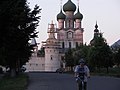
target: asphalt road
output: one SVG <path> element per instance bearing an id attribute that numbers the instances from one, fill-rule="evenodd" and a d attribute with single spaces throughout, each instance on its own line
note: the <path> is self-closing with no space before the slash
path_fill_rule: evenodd
<path id="1" fill-rule="evenodd" d="M 75 77 L 74 79 L 73 75 L 67 74 L 49 73 L 29 73 L 29 78 L 30 76 L 28 88 L 27 90 L 77 90 L 77 84 L 76 86 Z M 88 81 L 88 90 L 120 90 L 120 79 L 116 78 L 106 77 L 93 76 L 95 77 L 91 77 Z"/>

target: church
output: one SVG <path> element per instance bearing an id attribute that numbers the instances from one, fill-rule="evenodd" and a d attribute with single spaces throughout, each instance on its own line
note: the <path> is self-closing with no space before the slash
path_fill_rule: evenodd
<path id="1" fill-rule="evenodd" d="M 82 22 L 83 16 L 80 12 L 79 7 L 79 3 L 77 7 L 72 1 L 73 0 L 68 0 L 62 7 L 61 5 L 60 11 L 56 17 L 57 21 L 57 25 L 52 22 L 48 26 L 48 32 L 47 30 L 48 35 L 48 39 L 45 41 L 41 43 L 43 43 L 44 51 L 45 52 L 44 56 L 42 56 L 38 57 L 37 53 L 38 51 L 38 47 L 35 39 L 32 39 L 32 40 L 31 44 L 34 45 L 34 52 L 31 57 L 29 61 L 26 64 L 27 71 L 47 71 L 54 72 L 58 69 L 62 67 L 65 68 L 65 63 L 63 59 L 64 56 L 66 51 L 70 48 L 74 48 L 78 47 L 78 46 L 83 44 L 83 34 L 84 30 L 82 26 Z"/>

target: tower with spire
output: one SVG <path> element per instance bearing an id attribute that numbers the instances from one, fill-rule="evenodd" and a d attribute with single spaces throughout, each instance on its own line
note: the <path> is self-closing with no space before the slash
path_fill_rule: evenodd
<path id="1" fill-rule="evenodd" d="M 96 23 L 94 33 L 94 38 L 97 37 L 98 37 L 99 33 L 97 22 L 96 20 Z"/>
<path id="2" fill-rule="evenodd" d="M 93 45 L 96 38 L 99 37 L 100 37 L 101 33 L 100 31 L 99 33 L 98 27 L 97 20 L 96 23 L 94 33 L 94 34 L 93 38 L 90 42 L 91 47 Z"/>
<path id="3" fill-rule="evenodd" d="M 46 44 L 44 45 L 45 51 L 45 71 L 56 71 L 59 67 L 60 69 L 60 63 L 59 54 L 59 50 L 60 46 L 58 41 L 55 37 L 56 30 L 55 25 L 55 23 L 54 25 L 52 20 L 51 24 L 49 24 L 48 28 L 48 32 L 49 36 L 47 40 L 46 39 Z"/>

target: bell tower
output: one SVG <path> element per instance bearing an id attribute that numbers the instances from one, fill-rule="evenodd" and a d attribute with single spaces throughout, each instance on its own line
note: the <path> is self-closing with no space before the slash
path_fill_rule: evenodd
<path id="1" fill-rule="evenodd" d="M 60 69 L 60 61 L 59 56 L 60 58 L 59 54 L 59 50 L 60 46 L 58 41 L 55 37 L 56 29 L 55 24 L 53 24 L 53 21 L 52 23 L 48 25 L 48 32 L 49 36 L 47 40 L 46 39 L 46 44 L 44 45 L 45 49 L 45 71 L 51 71 L 55 72 L 59 67 Z"/>

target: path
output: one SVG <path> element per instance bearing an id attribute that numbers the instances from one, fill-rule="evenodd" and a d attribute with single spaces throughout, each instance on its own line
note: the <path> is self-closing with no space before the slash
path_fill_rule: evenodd
<path id="1" fill-rule="evenodd" d="M 75 80 L 73 76 L 74 75 L 66 74 L 50 73 L 29 73 L 30 79 L 29 85 L 27 90 L 77 90 L 77 88 Z M 88 90 L 120 90 L 120 79 L 116 78 L 105 77 L 93 76 L 95 77 L 91 77 L 88 81 Z"/>

